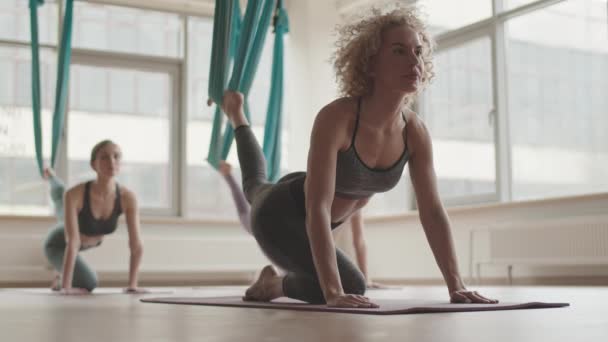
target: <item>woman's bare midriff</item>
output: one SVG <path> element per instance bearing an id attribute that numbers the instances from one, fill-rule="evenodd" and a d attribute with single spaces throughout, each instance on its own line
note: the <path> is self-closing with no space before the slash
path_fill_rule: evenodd
<path id="1" fill-rule="evenodd" d="M 338 196 L 334 196 L 331 209 L 331 222 L 342 222 L 346 220 L 354 213 L 358 210 L 366 205 L 369 201 L 370 197 L 358 199 L 351 199 L 343 198 Z M 305 179 L 304 189 L 306 189 L 306 180 Z M 305 197 L 306 195 L 306 190 L 305 191 Z"/>
<path id="2" fill-rule="evenodd" d="M 342 222 L 346 220 L 354 213 L 358 210 L 365 206 L 368 202 L 370 198 L 354 199 L 350 199 L 342 198 L 338 196 L 334 196 L 331 211 L 331 222 Z"/>
<path id="3" fill-rule="evenodd" d="M 80 236 L 81 248 L 95 247 L 96 246 L 103 240 L 103 235 L 94 235 L 96 236 L 86 235 L 81 233 Z"/>

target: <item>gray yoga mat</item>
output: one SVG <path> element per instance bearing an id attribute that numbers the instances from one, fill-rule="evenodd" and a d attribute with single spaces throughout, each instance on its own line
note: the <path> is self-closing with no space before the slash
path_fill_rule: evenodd
<path id="1" fill-rule="evenodd" d="M 229 297 L 179 297 L 147 298 L 141 299 L 142 302 L 151 303 L 215 306 L 288 310 L 331 312 L 359 314 L 382 315 L 428 313 L 457 312 L 484 311 L 528 309 L 568 307 L 569 303 L 551 303 L 537 302 L 515 303 L 481 304 L 452 304 L 440 301 L 401 299 L 371 299 L 381 307 L 370 309 L 346 308 L 334 308 L 323 305 L 312 305 L 299 301 L 286 298 L 280 298 L 269 303 L 265 302 L 259 302 L 243 301 L 241 297 L 235 296 Z"/>

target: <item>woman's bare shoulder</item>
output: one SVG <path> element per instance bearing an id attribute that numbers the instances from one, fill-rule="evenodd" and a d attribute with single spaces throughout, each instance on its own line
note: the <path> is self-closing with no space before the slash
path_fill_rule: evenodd
<path id="1" fill-rule="evenodd" d="M 344 97 L 335 100 L 323 107 L 315 119 L 313 130 L 313 136 L 322 132 L 323 132 L 323 135 L 331 134 L 333 140 L 342 148 L 350 143 L 350 133 L 354 128 L 356 117 L 357 104 L 356 100 L 350 97 Z"/>
<path id="2" fill-rule="evenodd" d="M 343 97 L 335 100 L 331 102 L 322 108 L 317 117 L 319 119 L 336 122 L 336 123 L 351 119 L 353 118 L 356 111 L 357 104 L 355 99 L 351 97 Z"/>
<path id="3" fill-rule="evenodd" d="M 127 208 L 130 207 L 136 207 L 137 205 L 137 198 L 135 192 L 123 185 L 119 185 L 119 191 L 123 205 L 123 207 Z"/>
<path id="4" fill-rule="evenodd" d="M 68 198 L 81 197 L 84 193 L 86 182 L 82 182 L 70 187 L 66 192 L 66 198 Z"/>

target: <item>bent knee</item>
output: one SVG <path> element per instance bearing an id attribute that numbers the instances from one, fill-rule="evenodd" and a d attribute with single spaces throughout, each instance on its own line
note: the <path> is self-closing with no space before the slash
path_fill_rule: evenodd
<path id="1" fill-rule="evenodd" d="M 72 286 L 75 287 L 87 289 L 88 291 L 92 291 L 96 288 L 98 287 L 98 283 L 97 276 L 93 273 L 84 277 L 79 277 L 79 279 L 74 279 L 73 282 Z"/>
<path id="2" fill-rule="evenodd" d="M 366 281 L 364 276 L 359 272 L 357 274 L 353 274 L 346 282 L 343 282 L 343 287 L 346 294 L 351 294 L 364 295 L 366 291 L 367 287 Z"/>
<path id="3" fill-rule="evenodd" d="M 79 287 L 87 289 L 88 291 L 92 291 L 99 286 L 98 285 L 97 279 L 93 279 L 84 283 L 82 286 L 77 286 Z"/>

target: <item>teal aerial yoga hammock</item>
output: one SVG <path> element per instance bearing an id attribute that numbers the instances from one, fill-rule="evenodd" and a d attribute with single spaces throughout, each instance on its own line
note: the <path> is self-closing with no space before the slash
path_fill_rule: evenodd
<path id="1" fill-rule="evenodd" d="M 263 49 L 266 36 L 272 15 L 273 5 L 274 0 L 264 0 L 260 1 L 249 1 L 247 7 L 243 21 L 243 27 L 239 35 L 238 47 L 234 62 L 232 75 L 228 85 L 228 89 L 237 91 L 243 93 L 245 97 L 244 109 L 247 120 L 251 118 L 247 97 L 252 86 Z M 224 134 L 223 144 L 221 152 L 224 160 L 228 156 L 234 135 L 231 125 L 227 125 Z"/>
<path id="2" fill-rule="evenodd" d="M 227 52 L 231 50 L 227 45 L 227 36 L 234 43 L 238 42 L 236 49 L 231 77 L 227 89 L 235 90 L 243 93 L 246 97 L 253 81 L 272 14 L 273 0 L 252 0 L 248 2 L 240 31 L 236 32 L 232 30 L 234 17 L 239 18 L 239 11 L 235 11 L 235 0 L 216 1 L 214 24 L 214 30 L 209 82 L 209 96 L 216 104 L 221 105 L 223 93 L 226 88 L 227 69 L 230 57 Z M 217 108 L 215 115 L 210 146 L 207 161 L 217 169 L 220 161 L 226 158 L 229 152 L 233 137 L 232 128 L 227 124 L 224 134 L 220 135 L 223 124 L 223 117 Z M 245 115 L 250 118 L 247 101 L 245 101 Z"/>
<path id="3" fill-rule="evenodd" d="M 236 25 L 236 22 L 240 21 L 240 14 L 239 3 L 232 0 L 216 1 L 214 16 L 214 25 L 212 43 L 211 62 L 212 70 L 210 70 L 208 88 L 208 94 L 209 98 L 219 105 L 221 102 L 226 81 L 228 74 L 228 70 L 231 58 L 234 56 L 234 47 L 238 38 L 238 31 L 240 31 L 240 25 Z"/>
<path id="4" fill-rule="evenodd" d="M 224 89 L 236 90 L 243 93 L 246 99 L 251 88 L 273 12 L 274 0 L 249 0 L 240 32 L 235 32 L 233 20 L 240 17 L 235 13 L 233 0 L 226 1 L 216 1 L 213 43 L 209 82 L 209 97 L 217 104 L 221 104 Z M 283 86 L 283 34 L 288 31 L 287 15 L 282 6 L 282 1 L 278 1 L 274 10 L 275 44 L 273 55 L 273 65 L 271 91 L 268 107 L 265 129 L 264 151 L 269 171 L 269 180 L 278 180 L 280 165 L 280 133 Z M 221 128 L 223 124 L 223 117 L 220 110 L 216 108 L 210 146 L 207 161 L 217 169 L 220 161 L 225 159 L 229 153 L 233 137 L 233 132 L 231 126 L 227 124 L 224 134 L 220 136 Z M 227 71 L 230 56 L 228 54 L 236 40 L 238 36 L 238 47 L 235 54 L 231 77 L 226 88 Z M 245 115 L 250 119 L 248 102 L 245 100 Z M 232 43 L 231 47 L 228 43 L 228 37 Z"/>
<path id="5" fill-rule="evenodd" d="M 73 0 L 66 0 L 66 6 L 59 52 L 57 72 L 56 89 L 52 125 L 51 157 L 50 166 L 54 167 L 57 155 L 57 151 L 62 135 L 65 115 L 71 54 L 71 44 L 73 13 Z M 36 159 L 40 175 L 43 175 L 42 131 L 41 126 L 41 102 L 40 79 L 39 47 L 38 30 L 38 6 L 43 5 L 45 0 L 29 0 L 31 37 L 32 63 L 32 106 Z M 65 189 L 63 182 L 53 174 L 50 174 L 48 180 L 50 184 L 50 194 L 54 205 L 55 215 L 59 221 L 63 222 L 63 196 Z"/>
<path id="6" fill-rule="evenodd" d="M 53 167 L 56 160 L 58 147 L 62 136 L 65 114 L 67 98 L 69 73 L 71 54 L 71 44 L 73 13 L 73 0 L 65 0 L 66 5 L 58 59 L 57 78 L 55 100 L 53 115 L 50 167 Z M 33 121 L 35 144 L 36 158 L 40 174 L 43 175 L 42 131 L 41 126 L 40 74 L 39 55 L 38 26 L 38 6 L 43 5 L 45 0 L 29 0 L 31 36 L 32 62 L 32 99 Z"/>
<path id="7" fill-rule="evenodd" d="M 268 180 L 275 182 L 279 179 L 280 175 L 281 153 L 281 138 L 282 116 L 283 92 L 283 54 L 284 48 L 283 39 L 283 35 L 289 31 L 288 19 L 287 14 L 282 5 L 282 0 L 278 0 L 276 12 L 274 18 L 274 30 L 275 36 L 274 41 L 271 82 L 271 88 L 267 111 L 263 147 L 263 151 L 267 162 L 268 176 Z"/>
<path id="8" fill-rule="evenodd" d="M 236 51 L 239 34 L 242 24 L 239 2 L 231 0 L 219 1 L 215 8 L 211 66 L 209 79 L 208 90 L 209 99 L 216 103 L 212 131 L 212 135 L 207 160 L 213 166 L 218 169 L 220 160 L 224 159 L 220 144 L 221 138 L 220 134 L 223 124 L 223 115 L 220 107 L 226 82 L 229 64 L 233 61 Z"/>

